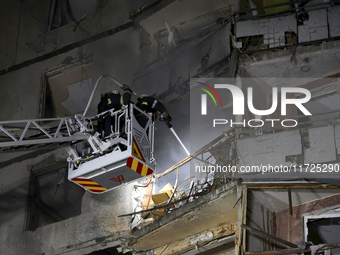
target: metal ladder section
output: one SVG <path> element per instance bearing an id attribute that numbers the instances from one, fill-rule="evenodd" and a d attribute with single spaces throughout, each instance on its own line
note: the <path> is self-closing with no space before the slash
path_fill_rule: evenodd
<path id="1" fill-rule="evenodd" d="M 55 145 L 59 147 L 63 145 L 65 146 L 75 141 L 87 140 L 90 135 L 82 130 L 82 122 L 89 121 L 85 119 L 59 118 L 52 118 L 48 119 L 38 119 L 24 120 L 4 121 L 0 121 L 0 151 L 12 151 L 43 148 Z"/>

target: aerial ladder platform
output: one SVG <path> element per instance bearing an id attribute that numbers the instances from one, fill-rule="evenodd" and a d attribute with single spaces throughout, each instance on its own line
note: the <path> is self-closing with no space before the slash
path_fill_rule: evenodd
<path id="1" fill-rule="evenodd" d="M 60 118 L 40 119 L 9 121 L 0 121 L 0 152 L 9 152 L 33 149 L 59 148 L 64 146 L 69 155 L 67 159 L 68 163 L 68 179 L 72 182 L 91 192 L 96 194 L 106 192 L 122 185 L 153 174 L 155 170 L 156 162 L 154 158 L 154 123 L 152 115 L 144 112 L 131 103 L 119 109 L 111 109 L 101 113 L 92 117 L 86 117 L 80 114 L 76 114 L 74 118 Z M 106 137 L 102 137 L 94 128 L 93 122 L 102 120 L 106 118 L 111 118 L 111 133 Z M 135 116 L 137 114 L 148 120 L 146 126 L 142 127 L 138 122 Z"/>

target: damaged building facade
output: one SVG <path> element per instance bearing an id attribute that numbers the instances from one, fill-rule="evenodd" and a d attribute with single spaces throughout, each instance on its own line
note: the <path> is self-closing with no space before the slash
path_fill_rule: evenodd
<path id="1" fill-rule="evenodd" d="M 340 254 L 340 180 L 340 116 L 340 2 L 336 0 L 322 1 L 233 1 L 217 0 L 111 1 L 98 0 L 94 1 L 57 0 L 43 1 L 24 0 L 20 1 L 2 1 L 0 11 L 2 36 L 0 70 L 1 98 L 0 129 L 0 254 L 234 254 L 297 254 L 318 250 L 319 254 Z M 15 136 L 17 120 L 38 120 L 30 130 L 32 141 L 40 134 L 41 119 L 70 118 L 84 111 L 97 81 L 104 74 L 128 86 L 139 95 L 146 93 L 153 96 L 165 104 L 173 119 L 173 127 L 190 151 L 189 157 L 165 125 L 156 119 L 154 152 L 157 164 L 154 174 L 126 184 L 121 178 L 113 179 L 121 186 L 101 194 L 94 194 L 68 180 L 67 142 L 41 143 L 22 146 L 4 146 L 9 140 L 22 141 Z M 277 88 L 277 107 L 271 113 L 260 116 L 249 110 L 246 99 L 244 115 L 233 114 L 234 107 L 233 94 L 213 86 L 220 83 L 232 83 L 247 97 L 252 87 L 254 108 L 260 110 L 271 109 L 275 97 L 273 88 Z M 286 115 L 282 116 L 281 90 L 285 87 L 301 88 L 310 92 L 310 99 L 302 105 L 312 114 L 307 115 L 293 104 L 286 104 Z M 113 89 L 119 89 L 116 83 L 103 77 L 95 91 L 87 116 L 96 115 L 101 95 Z M 201 100 L 207 95 L 208 120 L 201 112 Z M 286 93 L 287 99 L 303 99 L 300 93 Z M 293 120 L 297 125 L 281 125 L 283 119 Z M 214 118 L 222 120 L 223 125 L 212 126 Z M 132 102 L 138 101 L 134 94 Z M 230 126 L 230 120 L 237 124 Z"/>

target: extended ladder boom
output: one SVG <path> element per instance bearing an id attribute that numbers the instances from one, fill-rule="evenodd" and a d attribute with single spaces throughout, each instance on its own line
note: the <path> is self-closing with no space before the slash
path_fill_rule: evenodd
<path id="1" fill-rule="evenodd" d="M 95 194 L 102 193 L 120 186 L 122 184 L 134 181 L 137 179 L 148 176 L 153 174 L 156 164 L 153 153 L 154 147 L 154 123 L 152 115 L 144 112 L 131 103 L 129 106 L 124 106 L 120 109 L 111 109 L 92 117 L 85 117 L 77 113 L 74 119 L 70 118 L 39 119 L 33 120 L 5 121 L 0 122 L 0 151 L 9 151 L 23 149 L 39 149 L 39 144 L 43 148 L 47 147 L 50 148 L 54 145 L 57 147 L 65 146 L 69 156 L 67 159 L 68 163 L 68 179 L 83 188 Z M 95 132 L 92 122 L 98 120 L 100 128 Z M 103 125 L 111 130 L 109 134 L 104 134 L 102 129 Z M 80 144 L 76 142 L 84 141 Z"/>
<path id="2" fill-rule="evenodd" d="M 87 140 L 91 136 L 87 133 L 81 132 L 81 126 L 75 119 L 69 118 L 51 118 L 49 119 L 38 119 L 24 120 L 4 121 L 0 121 L 0 150 L 5 151 L 13 149 L 17 150 L 20 148 L 26 149 L 39 144 L 41 145 L 55 143 L 67 143 L 75 141 Z M 46 126 L 45 124 L 53 125 L 55 127 Z"/>

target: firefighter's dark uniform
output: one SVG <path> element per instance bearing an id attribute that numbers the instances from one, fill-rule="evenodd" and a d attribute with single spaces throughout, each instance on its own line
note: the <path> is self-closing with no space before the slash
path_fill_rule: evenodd
<path id="1" fill-rule="evenodd" d="M 139 98 L 137 104 L 136 102 L 136 107 L 147 113 L 151 113 L 153 114 L 153 118 L 155 118 L 157 112 L 161 113 L 161 119 L 165 121 L 169 128 L 172 127 L 170 123 L 172 119 L 165 107 L 165 106 L 154 98 L 150 96 L 146 96 Z M 144 129 L 146 125 L 148 120 L 144 115 L 136 111 L 135 112 L 135 116 L 139 124 L 140 124 Z"/>
<path id="2" fill-rule="evenodd" d="M 122 105 L 127 105 L 130 101 L 132 92 L 130 88 L 126 85 L 123 86 L 124 91 L 123 95 L 120 95 L 118 91 L 115 93 L 111 92 L 105 93 L 107 94 L 102 95 L 101 100 L 97 107 L 98 113 L 98 114 L 105 111 L 112 109 L 118 110 L 122 108 Z M 110 116 L 106 116 L 101 120 L 98 121 L 98 132 L 102 135 L 100 136 L 105 137 L 111 134 L 111 129 L 112 125 L 114 130 L 115 125 L 115 118 Z M 121 119 L 123 123 L 124 123 L 124 119 Z M 121 124 L 121 128 L 122 130 L 122 126 Z"/>
<path id="3" fill-rule="evenodd" d="M 130 103 L 131 99 L 132 91 L 128 86 L 124 84 L 123 87 L 123 91 L 124 89 L 123 95 L 121 97 L 121 104 L 124 105 L 128 105 Z"/>

